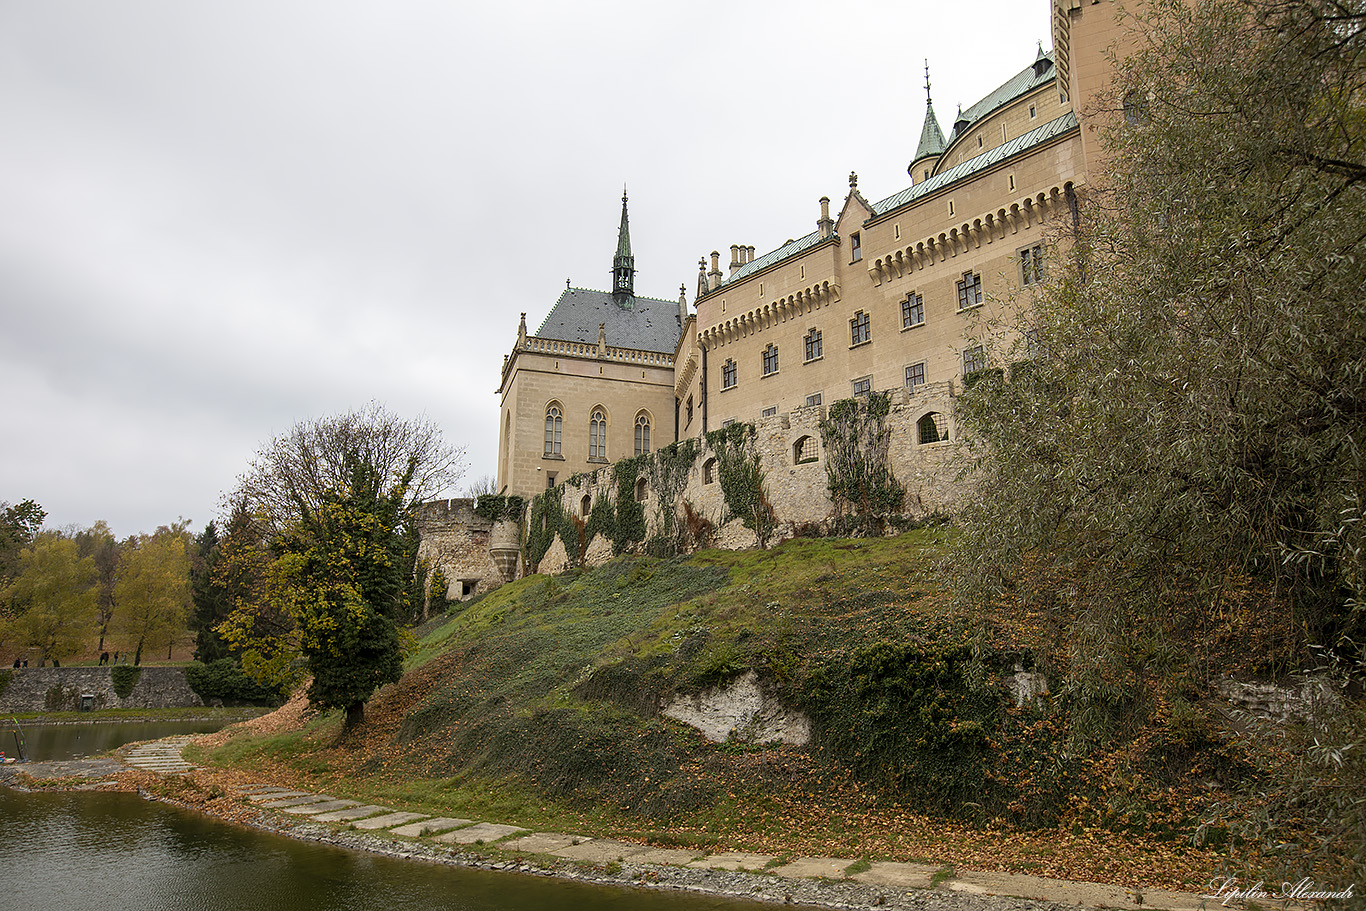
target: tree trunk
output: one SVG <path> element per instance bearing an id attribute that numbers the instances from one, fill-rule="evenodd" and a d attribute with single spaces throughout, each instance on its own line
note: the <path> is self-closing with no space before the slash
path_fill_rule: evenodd
<path id="1" fill-rule="evenodd" d="M 141 654 L 145 638 L 146 637 L 139 639 L 139 641 L 136 649 L 134 665 L 136 666 L 140 666 Z"/>
<path id="2" fill-rule="evenodd" d="M 364 721 L 364 702 L 358 702 L 347 706 L 345 713 L 344 730 L 352 730 Z"/>

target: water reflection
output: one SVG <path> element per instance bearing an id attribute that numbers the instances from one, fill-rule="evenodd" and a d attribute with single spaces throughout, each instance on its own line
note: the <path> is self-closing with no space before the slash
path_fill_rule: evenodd
<path id="1" fill-rule="evenodd" d="M 119 722 L 64 724 L 35 724 L 20 722 L 29 758 L 34 761 L 63 760 L 101 754 L 129 742 L 158 739 L 178 734 L 207 733 L 219 730 L 227 721 L 210 720 L 155 722 Z M 6 719 L 0 719 L 0 749 L 12 756 L 18 754 L 12 733 L 14 725 Z"/>
<path id="2" fill-rule="evenodd" d="M 635 911 L 740 911 L 765 907 L 752 903 L 632 889 L 605 888 L 523 875 L 473 871 L 367 855 L 238 828 L 129 795 L 100 793 L 17 794 L 0 787 L 0 817 L 5 828 L 0 840 L 0 909 L 131 909 L 203 911 L 249 911 L 345 909 L 352 911 L 506 911 L 534 909 L 631 909 Z"/>

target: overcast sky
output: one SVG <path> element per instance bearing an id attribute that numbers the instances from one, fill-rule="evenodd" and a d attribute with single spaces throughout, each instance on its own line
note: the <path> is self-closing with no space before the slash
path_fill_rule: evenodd
<path id="1" fill-rule="evenodd" d="M 1034 59 L 1038 40 L 1049 46 L 1047 0 L 987 0 L 965 20 L 930 2 L 471 3 L 399 0 L 0 0 L 0 501 L 38 500 L 51 528 L 107 520 L 119 538 L 186 517 L 196 531 L 219 514 L 221 499 L 261 445 L 301 420 L 347 411 L 377 399 L 402 416 L 426 416 L 467 453 L 467 480 L 495 472 L 498 373 L 523 311 L 533 332 L 566 284 L 607 289 L 624 182 L 629 190 L 637 294 L 675 299 L 681 282 L 693 297 L 698 256 L 744 242 L 762 253 L 814 229 L 822 194 L 839 207 L 852 169 L 870 201 L 902 190 L 924 116 L 924 59 L 929 58 L 935 107 L 947 134 L 958 104 L 970 105 Z"/>

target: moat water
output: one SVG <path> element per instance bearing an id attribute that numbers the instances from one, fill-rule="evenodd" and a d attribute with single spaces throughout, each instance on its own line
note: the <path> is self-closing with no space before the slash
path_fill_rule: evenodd
<path id="1" fill-rule="evenodd" d="M 328 909 L 391 911 L 587 911 L 591 909 L 646 911 L 736 911 L 767 907 L 755 903 L 635 889 L 601 887 L 527 875 L 461 869 L 354 852 L 234 826 L 128 794 L 93 792 L 19 793 L 0 787 L 0 911 L 36 909 L 138 911 L 322 911 Z M 126 741 L 168 735 L 146 732 L 146 726 L 136 726 Z M 70 758 L 73 752 L 41 758 Z"/>

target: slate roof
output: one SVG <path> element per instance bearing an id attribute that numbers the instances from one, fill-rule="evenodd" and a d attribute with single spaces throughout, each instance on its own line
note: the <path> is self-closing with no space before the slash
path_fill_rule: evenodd
<path id="1" fill-rule="evenodd" d="M 604 323 L 608 346 L 673 354 L 681 333 L 678 302 L 634 296 L 616 297 L 611 292 L 576 288 L 569 288 L 564 291 L 535 334 L 539 338 L 597 344 L 599 325 Z"/>

